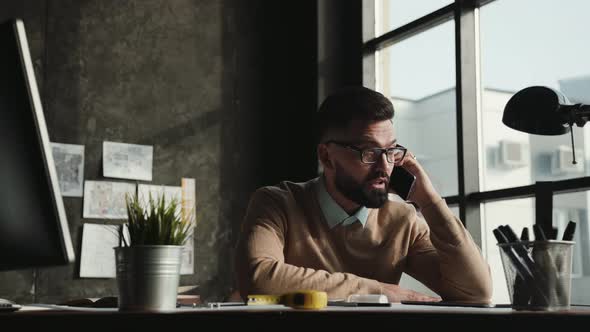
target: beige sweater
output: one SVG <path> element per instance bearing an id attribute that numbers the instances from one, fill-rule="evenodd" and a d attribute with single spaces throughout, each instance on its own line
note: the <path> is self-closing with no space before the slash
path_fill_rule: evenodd
<path id="1" fill-rule="evenodd" d="M 421 210 L 422 218 L 411 204 L 390 201 L 378 209 L 370 209 L 365 228 L 358 222 L 348 226 L 340 226 L 330 229 L 325 220 L 318 203 L 314 180 L 303 183 L 284 182 L 275 187 L 263 187 L 253 194 L 243 223 L 236 253 L 236 267 L 238 287 L 243 298 L 249 294 L 279 294 L 304 289 L 312 289 L 327 292 L 330 299 L 342 299 L 351 294 L 380 294 L 381 290 L 378 281 L 397 284 L 403 272 L 413 276 L 446 300 L 490 302 L 492 286 L 489 268 L 478 248 L 460 221 L 452 214 L 443 199 Z"/>

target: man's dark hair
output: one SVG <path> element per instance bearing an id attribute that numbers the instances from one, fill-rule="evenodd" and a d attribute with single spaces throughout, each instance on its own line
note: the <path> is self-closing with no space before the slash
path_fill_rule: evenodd
<path id="1" fill-rule="evenodd" d="M 320 143 L 327 131 L 333 129 L 338 129 L 345 128 L 351 121 L 356 120 L 371 122 L 375 122 L 392 119 L 394 115 L 394 109 L 390 100 L 380 93 L 365 87 L 359 86 L 352 86 L 341 89 L 330 95 L 323 101 L 319 108 L 317 115 L 316 138 Z"/>

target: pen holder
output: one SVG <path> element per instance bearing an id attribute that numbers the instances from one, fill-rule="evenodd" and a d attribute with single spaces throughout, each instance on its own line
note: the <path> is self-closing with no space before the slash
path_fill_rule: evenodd
<path id="1" fill-rule="evenodd" d="M 510 296 L 512 308 L 516 310 L 530 310 L 553 311 L 569 309 L 571 296 L 571 281 L 573 241 L 565 241 L 550 240 L 546 241 L 539 241 L 504 243 L 498 244 L 504 269 L 508 290 Z"/>

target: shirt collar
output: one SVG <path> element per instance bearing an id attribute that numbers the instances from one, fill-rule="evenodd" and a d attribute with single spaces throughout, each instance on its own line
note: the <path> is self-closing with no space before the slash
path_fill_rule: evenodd
<path id="1" fill-rule="evenodd" d="M 350 215 L 339 206 L 333 199 L 326 189 L 323 173 L 317 182 L 317 193 L 319 205 L 328 224 L 331 229 L 340 224 L 344 226 L 352 224 L 356 221 L 359 221 L 364 228 L 368 217 L 369 211 L 365 206 L 361 206 L 354 214 Z"/>

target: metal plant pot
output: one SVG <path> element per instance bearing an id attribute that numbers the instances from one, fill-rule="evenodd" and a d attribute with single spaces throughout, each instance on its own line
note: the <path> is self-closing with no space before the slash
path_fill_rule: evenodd
<path id="1" fill-rule="evenodd" d="M 178 287 L 179 283 L 182 253 L 183 247 L 170 245 L 142 245 L 144 246 L 115 247 L 116 263 L 116 275 L 119 293 L 118 306 L 120 311 L 168 311 L 176 309 Z"/>

